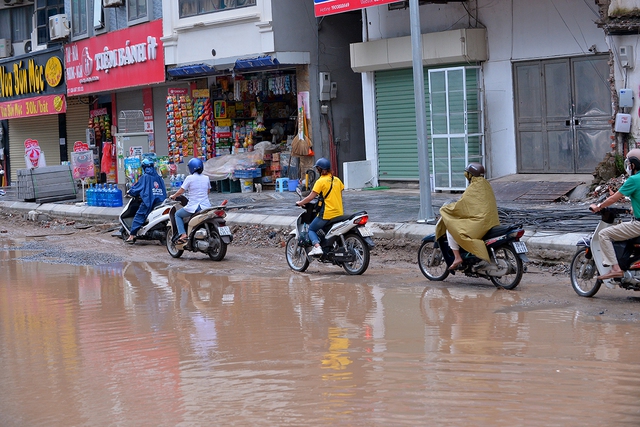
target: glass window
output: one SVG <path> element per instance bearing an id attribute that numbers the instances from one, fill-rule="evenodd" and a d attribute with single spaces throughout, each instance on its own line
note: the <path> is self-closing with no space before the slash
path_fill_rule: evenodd
<path id="1" fill-rule="evenodd" d="M 14 43 L 30 39 L 31 35 L 32 27 L 33 6 L 29 6 L 27 7 L 22 7 L 10 9 L 5 9 L 10 15 L 10 25 L 8 25 L 9 35 L 5 38 L 11 39 Z"/>
<path id="2" fill-rule="evenodd" d="M 178 0 L 179 2 L 180 18 L 211 13 L 244 7 L 256 5 L 256 0 Z"/>
<path id="3" fill-rule="evenodd" d="M 87 0 L 71 0 L 71 28 L 73 36 L 81 36 L 87 34 L 87 24 L 88 20 L 87 13 Z"/>
<path id="4" fill-rule="evenodd" d="M 11 31 L 11 20 L 10 9 L 0 9 L 0 39 L 11 39 L 12 36 Z"/>
<path id="5" fill-rule="evenodd" d="M 94 2 L 93 7 L 94 11 L 93 18 L 93 26 L 95 30 L 100 30 L 105 28 L 104 9 L 102 0 L 93 0 Z"/>
<path id="6" fill-rule="evenodd" d="M 148 7 L 147 0 L 127 0 L 127 6 L 128 20 L 131 24 L 132 21 L 137 21 L 146 20 L 148 16 Z"/>
<path id="7" fill-rule="evenodd" d="M 443 189 L 464 189 L 467 185 L 462 172 L 467 164 L 472 161 L 483 162 L 482 107 L 479 67 L 455 67 L 429 70 L 429 107 L 431 123 L 432 159 L 432 166 L 436 188 Z"/>
<path id="8" fill-rule="evenodd" d="M 36 5 L 36 18 L 37 40 L 37 45 L 42 45 L 46 44 L 50 41 L 48 27 L 49 17 L 64 13 L 64 0 L 37 0 Z"/>

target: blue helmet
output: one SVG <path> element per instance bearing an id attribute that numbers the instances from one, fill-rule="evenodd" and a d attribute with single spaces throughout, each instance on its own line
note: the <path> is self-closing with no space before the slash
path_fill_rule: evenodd
<path id="1" fill-rule="evenodd" d="M 141 164 L 143 169 L 149 167 L 154 167 L 154 163 L 153 160 L 152 160 L 147 157 L 146 157 L 142 160 Z"/>
<path id="2" fill-rule="evenodd" d="M 332 168 L 331 167 L 330 161 L 325 158 L 321 158 L 317 160 L 315 164 L 315 167 L 320 169 L 323 170 L 328 171 Z"/>
<path id="3" fill-rule="evenodd" d="M 201 159 L 197 158 L 192 158 L 188 163 L 188 167 L 189 171 L 191 174 L 198 173 L 202 173 L 203 171 L 204 165 Z"/>

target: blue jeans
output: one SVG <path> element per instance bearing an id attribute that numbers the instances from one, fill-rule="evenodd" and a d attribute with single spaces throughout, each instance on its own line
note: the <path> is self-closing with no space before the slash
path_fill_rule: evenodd
<path id="1" fill-rule="evenodd" d="M 178 232 L 178 236 L 181 236 L 182 234 L 186 234 L 185 227 L 184 219 L 192 215 L 194 215 L 183 208 L 179 209 L 175 214 L 176 218 L 176 224 Z M 197 212 L 201 210 L 201 209 L 202 208 L 198 207 L 195 212 Z"/>
<path id="2" fill-rule="evenodd" d="M 309 227 L 309 232 L 308 230 L 309 237 L 312 242 L 313 246 L 320 243 L 320 239 L 316 232 L 323 228 L 329 221 L 321 218 L 321 217 L 314 218 Z"/>

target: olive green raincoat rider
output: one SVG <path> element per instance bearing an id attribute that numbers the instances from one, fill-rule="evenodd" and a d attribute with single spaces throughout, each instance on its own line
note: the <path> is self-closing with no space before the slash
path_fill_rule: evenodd
<path id="1" fill-rule="evenodd" d="M 484 167 L 478 163 L 470 163 L 465 169 L 465 176 L 470 183 L 462 196 L 457 202 L 445 205 L 440 210 L 441 218 L 436 227 L 436 239 L 448 232 L 456 242 L 450 242 L 455 258 L 449 269 L 455 269 L 462 261 L 457 246 L 488 262 L 491 262 L 486 246 L 482 238 L 491 228 L 500 224 L 495 196 L 490 183 L 483 177 Z"/>

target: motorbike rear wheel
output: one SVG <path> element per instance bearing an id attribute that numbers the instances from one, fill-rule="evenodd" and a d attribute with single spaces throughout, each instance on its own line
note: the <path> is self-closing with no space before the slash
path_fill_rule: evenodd
<path id="1" fill-rule="evenodd" d="M 299 246 L 297 236 L 291 235 L 288 239 L 286 245 L 286 259 L 288 264 L 291 269 L 297 272 L 305 272 L 309 265 L 309 260 L 303 246 Z"/>
<path id="2" fill-rule="evenodd" d="M 500 268 L 507 268 L 507 273 L 502 276 L 491 276 L 490 280 L 496 287 L 500 287 L 509 290 L 516 288 L 522 279 L 524 269 L 522 260 L 515 251 L 511 245 L 498 247 L 495 251 L 496 259 Z"/>
<path id="3" fill-rule="evenodd" d="M 173 230 L 172 226 L 167 228 L 166 241 L 166 247 L 168 252 L 173 258 L 177 258 L 181 257 L 184 252 L 185 251 L 177 249 L 172 241 L 173 239 Z"/>
<path id="4" fill-rule="evenodd" d="M 346 262 L 341 265 L 347 273 L 351 275 L 361 275 L 367 270 L 370 260 L 370 253 L 368 245 L 359 235 L 354 234 L 350 234 L 345 237 L 345 246 L 347 250 L 354 255 L 356 259 L 351 262 Z"/>
<path id="5" fill-rule="evenodd" d="M 121 237 L 124 240 L 122 241 L 126 241 L 127 240 L 129 236 L 129 232 L 122 226 L 120 229 Z"/>
<path id="6" fill-rule="evenodd" d="M 577 251 L 572 260 L 570 267 L 570 278 L 572 287 L 577 294 L 583 297 L 591 297 L 595 295 L 600 288 L 602 281 L 597 279 L 598 273 L 594 260 L 587 258 L 587 247 L 582 247 Z"/>
<path id="7" fill-rule="evenodd" d="M 443 253 L 439 247 L 435 247 L 435 243 L 431 242 L 423 241 L 418 252 L 418 264 L 423 275 L 428 279 L 432 281 L 441 281 L 448 277 L 449 273 L 448 267 L 443 257 Z"/>
<path id="8" fill-rule="evenodd" d="M 227 250 L 227 243 L 223 242 L 218 232 L 211 226 L 212 230 L 209 239 L 209 247 L 208 254 L 211 260 L 216 261 L 221 261 L 225 257 Z"/>

